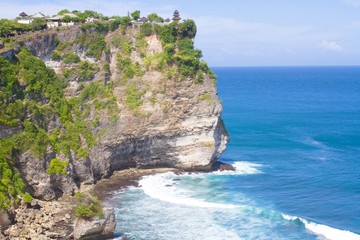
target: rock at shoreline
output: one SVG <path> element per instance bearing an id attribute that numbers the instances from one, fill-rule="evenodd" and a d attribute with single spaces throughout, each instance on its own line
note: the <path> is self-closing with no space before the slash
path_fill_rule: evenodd
<path id="1" fill-rule="evenodd" d="M 114 209 L 111 207 L 103 207 L 104 218 L 100 219 L 101 218 L 95 218 L 90 220 L 80 219 L 76 222 L 73 234 L 74 239 L 109 239 L 113 237 L 114 232 L 116 225 Z"/>
<path id="2" fill-rule="evenodd" d="M 212 170 L 215 171 L 235 171 L 236 169 L 235 167 L 229 164 L 228 164 L 221 162 L 218 161 L 216 162 L 212 165 Z"/>

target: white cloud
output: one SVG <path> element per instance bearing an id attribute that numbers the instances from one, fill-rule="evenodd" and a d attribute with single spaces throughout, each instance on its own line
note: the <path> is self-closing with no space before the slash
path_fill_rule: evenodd
<path id="1" fill-rule="evenodd" d="M 331 41 L 323 40 L 319 45 L 322 49 L 334 51 L 343 51 L 343 47 L 336 43 L 337 42 Z"/>

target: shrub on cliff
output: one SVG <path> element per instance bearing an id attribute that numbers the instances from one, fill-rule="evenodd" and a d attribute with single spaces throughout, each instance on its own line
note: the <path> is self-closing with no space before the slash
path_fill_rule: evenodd
<path id="1" fill-rule="evenodd" d="M 129 86 L 126 91 L 126 100 L 125 102 L 128 107 L 132 109 L 134 109 L 143 104 L 143 100 L 139 99 L 145 94 L 145 91 L 137 91 L 136 88 L 136 83 L 134 82 L 132 82 Z"/>
<path id="2" fill-rule="evenodd" d="M 104 35 L 94 32 L 91 34 L 87 34 L 85 33 L 79 34 L 75 41 L 75 42 L 80 44 L 81 46 L 85 46 L 89 49 L 88 50 L 85 55 L 90 55 L 94 56 L 96 60 L 99 60 L 103 51 L 105 50 L 106 46 Z"/>
<path id="3" fill-rule="evenodd" d="M 68 52 L 63 55 L 64 59 L 64 63 L 68 64 L 71 63 L 79 63 L 80 61 L 80 59 L 78 55 L 74 53 L 70 52 Z"/>
<path id="4" fill-rule="evenodd" d="M 54 50 L 51 56 L 51 59 L 57 61 L 61 59 L 61 56 L 59 52 Z"/>
<path id="5" fill-rule="evenodd" d="M 127 39 L 123 37 L 119 36 L 114 36 L 111 41 L 115 47 L 116 46 L 119 49 L 126 55 L 130 55 L 132 49 L 131 42 Z"/>
<path id="6" fill-rule="evenodd" d="M 140 27 L 140 32 L 143 36 L 147 36 L 151 35 L 153 30 L 152 29 L 152 24 L 150 23 L 143 23 Z"/>
<path id="7" fill-rule="evenodd" d="M 61 161 L 57 158 L 55 158 L 51 160 L 50 164 L 50 168 L 46 170 L 49 175 L 52 174 L 63 174 L 61 175 L 65 176 L 67 172 L 66 171 L 64 168 L 65 166 L 68 167 L 69 165 L 68 161 L 62 162 L 64 161 Z"/>
<path id="8" fill-rule="evenodd" d="M 83 219 L 87 219 L 95 217 L 104 218 L 104 214 L 103 214 L 101 201 L 95 196 L 91 194 L 76 194 L 76 198 L 80 201 L 81 201 L 75 208 L 75 216 L 76 216 Z"/>

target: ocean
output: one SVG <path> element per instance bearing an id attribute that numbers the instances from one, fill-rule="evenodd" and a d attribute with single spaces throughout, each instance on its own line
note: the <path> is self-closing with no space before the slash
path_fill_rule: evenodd
<path id="1" fill-rule="evenodd" d="M 212 68 L 218 76 L 217 87 L 224 110 L 222 116 L 230 136 L 230 142 L 219 160 L 233 165 L 238 169 L 234 172 L 219 172 L 183 175 L 178 176 L 173 173 L 164 173 L 144 177 L 140 182 L 141 187 L 131 187 L 114 192 L 114 198 L 107 200 L 115 207 L 117 224 L 116 231 L 117 237 L 125 234 L 131 239 L 178 240 L 268 239 L 351 240 L 360 239 L 360 67 L 226 67 L 228 68 Z"/>

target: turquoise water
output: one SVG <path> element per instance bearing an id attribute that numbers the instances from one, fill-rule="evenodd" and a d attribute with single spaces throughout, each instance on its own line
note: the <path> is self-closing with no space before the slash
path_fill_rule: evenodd
<path id="1" fill-rule="evenodd" d="M 237 166 L 237 172 L 229 172 L 185 175 L 180 177 L 170 173 L 146 177 L 140 181 L 141 188 L 132 187 L 118 192 L 110 202 L 115 205 L 117 216 L 117 235 L 127 234 L 132 239 L 336 239 L 343 240 L 360 239 L 360 148 L 360 67 L 256 67 L 251 68 L 213 68 L 217 75 L 219 96 L 223 101 L 224 112 L 222 116 L 231 139 L 226 151 L 220 160 Z M 182 181 L 173 181 L 178 177 Z"/>

